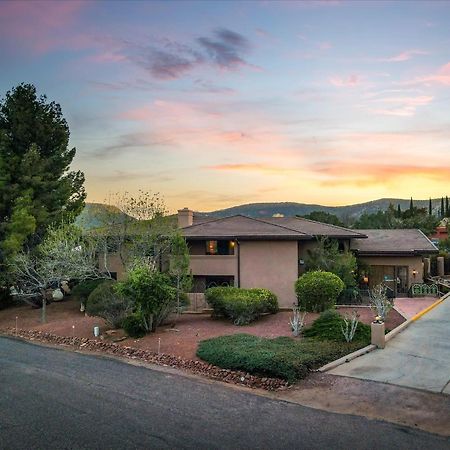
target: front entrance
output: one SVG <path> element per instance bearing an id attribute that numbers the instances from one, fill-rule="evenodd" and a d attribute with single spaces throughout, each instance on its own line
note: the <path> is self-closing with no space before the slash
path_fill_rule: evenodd
<path id="1" fill-rule="evenodd" d="M 409 289 L 408 270 L 408 266 L 379 266 L 373 265 L 370 266 L 369 287 L 371 289 L 380 284 L 384 284 L 393 296 L 406 295 Z"/>

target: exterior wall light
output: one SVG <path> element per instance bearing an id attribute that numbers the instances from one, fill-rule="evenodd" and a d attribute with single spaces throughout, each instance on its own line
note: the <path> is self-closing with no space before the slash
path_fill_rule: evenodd
<path id="1" fill-rule="evenodd" d="M 416 269 L 413 269 L 412 272 L 413 277 L 416 277 L 417 273 L 418 273 Z"/>

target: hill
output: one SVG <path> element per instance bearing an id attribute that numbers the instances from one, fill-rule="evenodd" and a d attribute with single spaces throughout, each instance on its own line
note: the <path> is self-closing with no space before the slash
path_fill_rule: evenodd
<path id="1" fill-rule="evenodd" d="M 241 205 L 219 210 L 207 212 L 196 212 L 196 215 L 204 217 L 225 217 L 240 214 L 256 218 L 271 217 L 275 215 L 293 216 L 298 215 L 303 216 L 315 211 L 321 211 L 333 214 L 346 223 L 351 223 L 358 218 L 364 213 L 370 214 L 380 210 L 385 211 L 391 202 L 396 208 L 399 203 L 402 210 L 409 209 L 410 199 L 385 198 L 363 203 L 343 206 L 327 206 L 315 204 L 310 204 L 290 202 L 260 203 L 253 203 Z M 111 217 L 114 217 L 114 223 L 118 221 L 116 215 L 120 215 L 124 220 L 127 216 L 121 211 L 115 207 L 97 203 L 87 203 L 84 210 L 77 219 L 76 223 L 86 229 L 91 229 L 104 226 L 111 222 Z M 414 200 L 414 206 L 428 209 L 429 200 Z M 442 200 L 440 199 L 432 199 L 433 211 L 437 214 Z M 173 217 L 175 221 L 175 214 Z"/>
<path id="2" fill-rule="evenodd" d="M 127 218 L 128 216 L 116 207 L 99 203 L 86 203 L 85 207 L 81 214 L 77 218 L 75 222 L 77 225 L 86 230 L 102 227 L 112 223 L 119 223 Z"/>
<path id="3" fill-rule="evenodd" d="M 269 217 L 280 214 L 285 216 L 306 215 L 314 211 L 322 211 L 335 215 L 345 222 L 354 220 L 358 218 L 364 213 L 368 214 L 387 209 L 391 203 L 396 207 L 400 203 L 401 210 L 409 209 L 410 199 L 384 198 L 363 203 L 343 206 L 327 206 L 315 204 L 296 203 L 292 202 L 264 203 L 252 203 L 209 212 L 199 212 L 198 215 L 206 217 L 225 217 L 237 214 L 245 215 L 256 218 Z M 428 208 L 429 200 L 414 200 L 414 206 L 421 208 Z M 441 198 L 432 200 L 433 211 L 437 213 L 440 207 Z"/>

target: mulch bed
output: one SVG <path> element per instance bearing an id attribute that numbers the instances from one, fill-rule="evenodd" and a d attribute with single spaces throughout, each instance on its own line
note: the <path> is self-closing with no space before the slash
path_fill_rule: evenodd
<path id="1" fill-rule="evenodd" d="M 48 344 L 60 346 L 80 351 L 93 352 L 101 352 L 101 353 L 163 366 L 175 368 L 204 376 L 211 379 L 253 388 L 258 388 L 270 391 L 281 390 L 288 388 L 289 384 L 285 381 L 277 378 L 261 377 L 244 372 L 225 369 L 206 363 L 202 361 L 185 359 L 180 357 L 136 348 L 98 340 L 86 338 L 58 336 L 54 334 L 33 330 L 27 330 L 11 328 L 0 329 L 0 334 L 16 337 L 31 341 L 36 341 Z"/>

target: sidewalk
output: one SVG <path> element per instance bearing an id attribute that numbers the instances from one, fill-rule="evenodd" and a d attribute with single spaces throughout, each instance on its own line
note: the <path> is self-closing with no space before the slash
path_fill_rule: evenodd
<path id="1" fill-rule="evenodd" d="M 331 374 L 381 382 L 439 393 L 450 394 L 450 298 L 447 299 L 413 323 L 405 330 L 388 342 L 385 349 L 375 350 L 352 361 L 342 365 L 330 371 Z"/>

